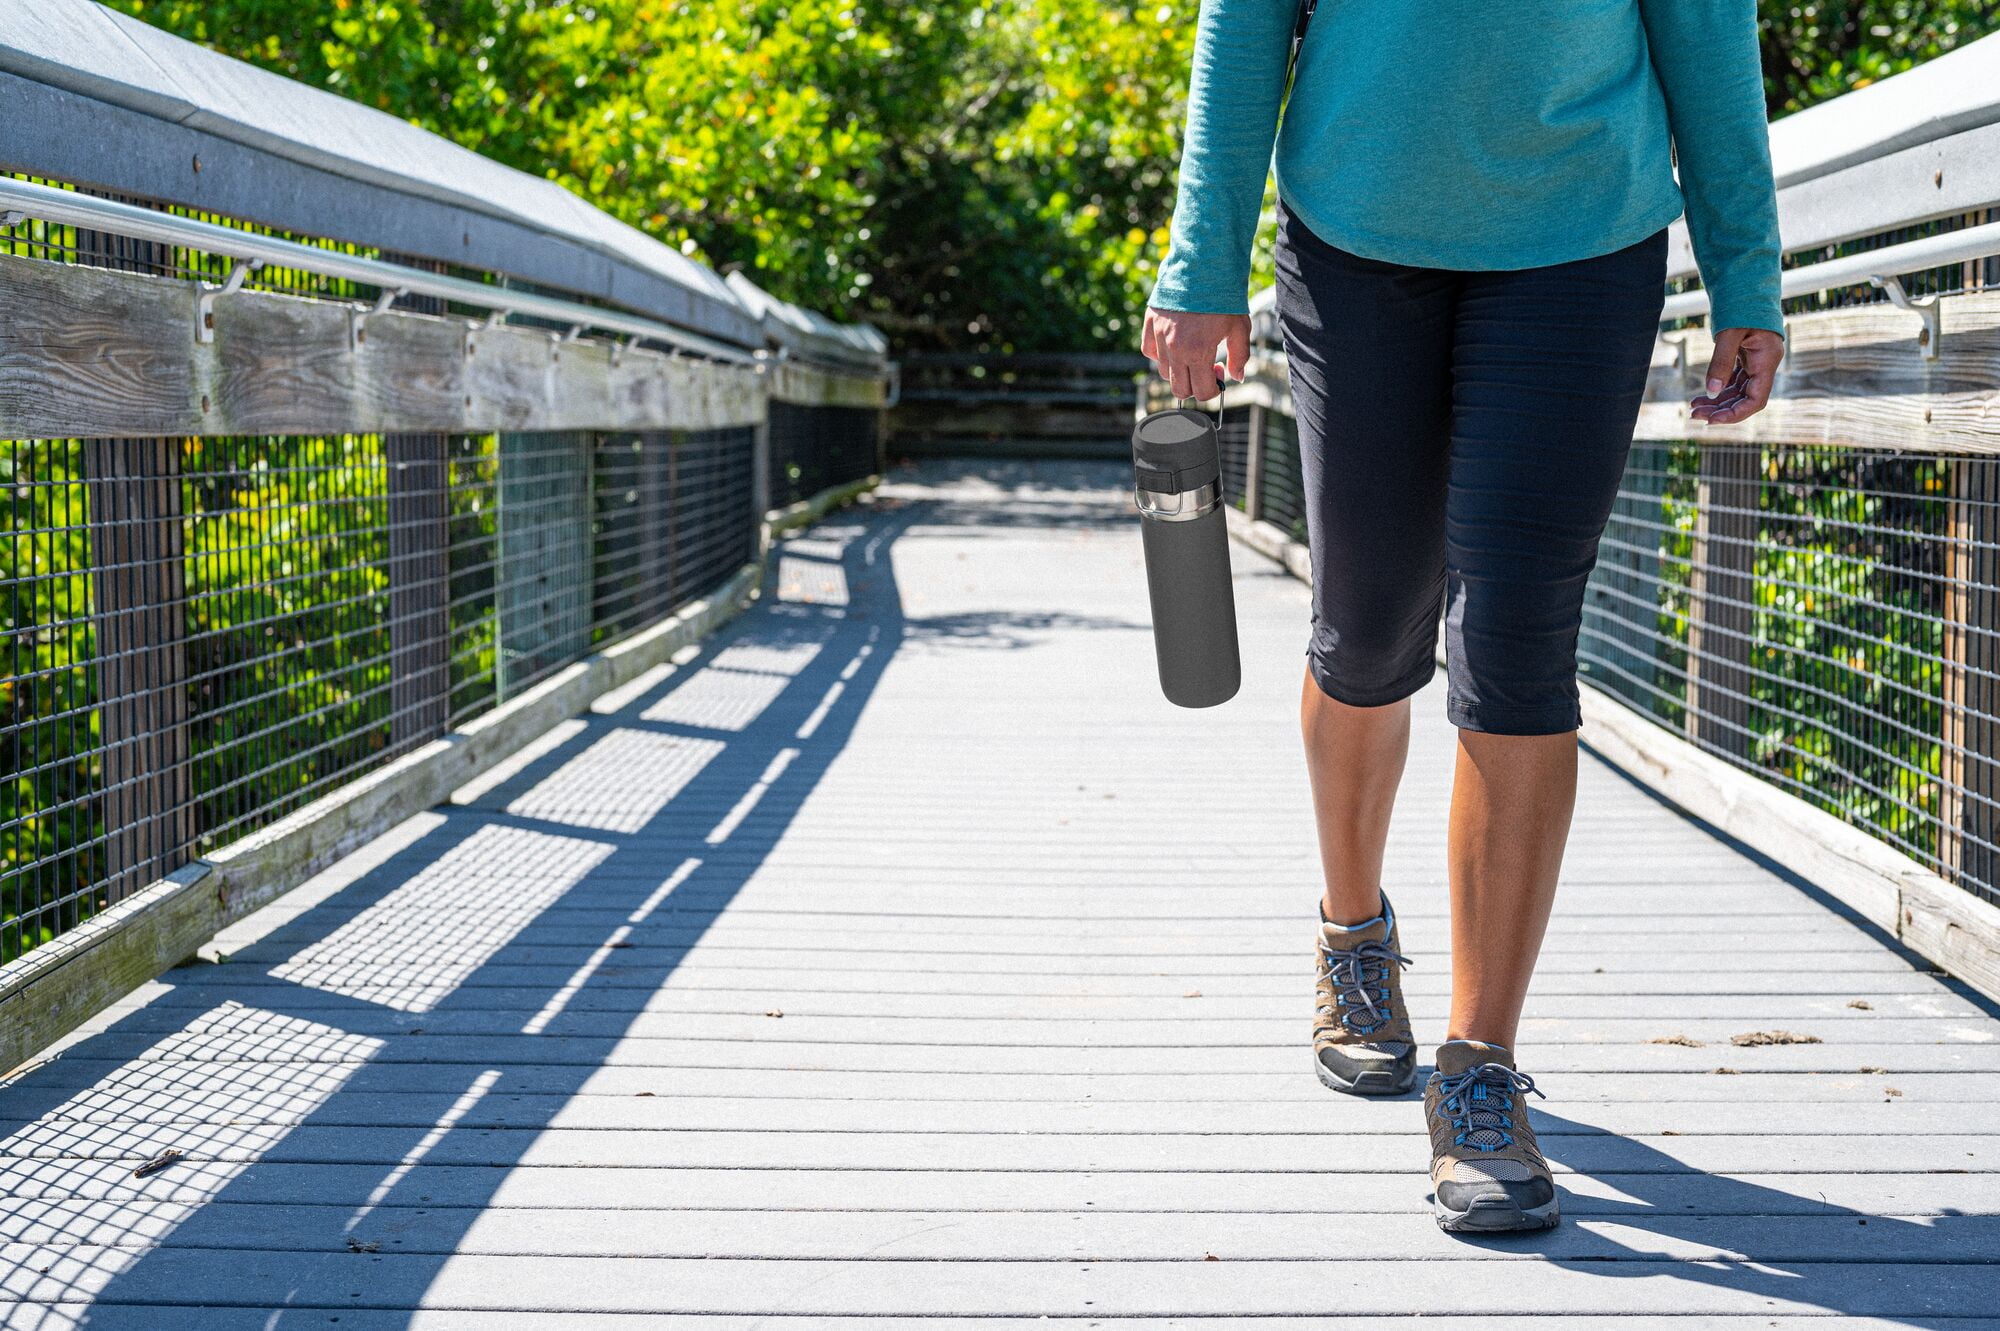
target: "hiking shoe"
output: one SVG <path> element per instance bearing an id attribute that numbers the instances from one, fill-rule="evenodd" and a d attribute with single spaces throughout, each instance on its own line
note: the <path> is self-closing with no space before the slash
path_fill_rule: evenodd
<path id="1" fill-rule="evenodd" d="M 1443 1043 L 1437 1050 L 1436 1069 L 1426 1083 L 1424 1099 L 1433 1153 L 1434 1212 L 1439 1227 L 1450 1232 L 1502 1232 L 1553 1228 L 1559 1221 L 1558 1202 L 1550 1171 L 1539 1150 L 1528 1116 L 1524 1094 L 1540 1095 L 1531 1078 L 1515 1070 L 1510 1052 L 1501 1046 L 1462 1040 Z"/>
<path id="2" fill-rule="evenodd" d="M 1332 1089 L 1360 1095 L 1393 1095 L 1407 1092 L 1415 1082 L 1415 1046 L 1400 986 L 1399 968 L 1410 963 L 1398 952 L 1394 913 L 1384 895 L 1382 916 L 1349 928 L 1322 920 L 1319 937 L 1314 1035 L 1315 1068 L 1320 1081 Z"/>

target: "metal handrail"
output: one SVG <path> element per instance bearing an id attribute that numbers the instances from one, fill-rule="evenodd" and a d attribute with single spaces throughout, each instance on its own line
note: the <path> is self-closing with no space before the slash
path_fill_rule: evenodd
<path id="1" fill-rule="evenodd" d="M 2000 255 L 2000 221 L 1899 243 L 1788 270 L 1781 275 L 1781 295 L 1787 298 L 1867 283 L 1888 287 L 1901 276 L 1949 264 Z M 1710 312 L 1709 293 L 1703 289 L 1668 296 L 1662 311 L 1662 320 L 1692 317 Z"/>
<path id="2" fill-rule="evenodd" d="M 495 312 L 542 318 L 568 325 L 574 331 L 593 329 L 655 341 L 722 361 L 756 364 L 763 356 L 656 321 L 566 299 L 480 283 L 231 228 L 195 219 L 16 179 L 0 178 L 0 224 L 10 225 L 27 216 L 59 224 L 113 232 L 141 240 L 189 247 L 249 264 L 273 264 L 371 285 L 386 293 L 428 295 Z M 209 287 L 211 293 L 220 294 L 225 288 Z"/>

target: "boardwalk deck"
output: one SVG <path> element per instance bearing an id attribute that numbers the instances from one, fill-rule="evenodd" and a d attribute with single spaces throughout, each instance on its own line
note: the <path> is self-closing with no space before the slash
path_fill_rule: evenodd
<path id="1" fill-rule="evenodd" d="M 1153 688 L 1140 565 L 1113 468 L 935 464 L 783 546 L 769 597 L 677 669 L 649 679 L 219 941 L 222 961 L 175 970 L 0 1092 L 0 1317 L 20 1328 L 595 1328 L 890 1318 L 1295 1319 L 1342 1327 L 1385 1315 L 1480 1315 L 1482 1327 L 1681 1326 L 1991 1326 L 2000 1307 L 2000 1020 L 1819 898 L 1587 760 L 1579 823 L 1522 1047 L 1569 1220 L 1546 1237 L 1463 1242 L 1429 1220 L 1419 1106 L 1324 1092 L 1307 1067 L 1314 854 L 1293 727 L 1306 592 L 1253 555 L 1236 556 L 1249 677 L 1238 701 L 1207 714 L 1173 712 Z M 1451 735 L 1427 692 L 1390 860 L 1420 1035 L 1442 1023 L 1448 970 L 1441 845 Z M 1819 1042 L 1737 1048 L 1730 1037 L 1780 1027 Z M 143 1179 L 133 1168 L 169 1147 L 184 1154 Z"/>

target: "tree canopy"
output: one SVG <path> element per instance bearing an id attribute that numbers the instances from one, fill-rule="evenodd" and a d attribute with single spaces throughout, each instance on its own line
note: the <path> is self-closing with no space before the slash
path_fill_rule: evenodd
<path id="1" fill-rule="evenodd" d="M 1197 0 L 1010 0 L 172 0 L 111 0 L 115 8 L 235 56 L 391 112 L 520 169 L 558 180 L 602 208 L 722 270 L 740 268 L 773 293 L 841 317 L 874 321 L 911 349 L 1128 349 L 1165 244 Z M 1781 115 L 1897 72 L 2000 27 L 2000 0 L 1763 0 L 1765 68 L 1772 115 Z"/>

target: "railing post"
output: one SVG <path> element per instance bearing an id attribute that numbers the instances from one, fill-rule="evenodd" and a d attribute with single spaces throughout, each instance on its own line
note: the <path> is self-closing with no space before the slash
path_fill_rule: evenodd
<path id="1" fill-rule="evenodd" d="M 388 499 L 392 746 L 399 750 L 412 748 L 442 734 L 447 725 L 450 686 L 448 438 L 442 433 L 386 434 L 383 439 Z"/>
<path id="2" fill-rule="evenodd" d="M 1939 858 L 1950 878 L 1991 887 L 2000 868 L 1995 846 L 2000 833 L 2000 673 L 2000 521 L 2000 464 L 1990 457 L 1956 459 L 1951 463 L 1952 497 L 1949 513 L 1944 640 L 1943 716 Z"/>
<path id="3" fill-rule="evenodd" d="M 1707 748 L 1740 758 L 1748 753 L 1749 662 L 1756 542 L 1758 534 L 1761 449 L 1754 445 L 1723 444 L 1701 447 L 1695 531 L 1690 575 L 1687 686 L 1684 723 L 1688 737 Z"/>
<path id="4" fill-rule="evenodd" d="M 102 772 L 106 898 L 113 902 L 178 867 L 195 836 L 189 733 L 182 516 L 178 439 L 85 440 L 93 564 L 93 614 Z"/>
<path id="5" fill-rule="evenodd" d="M 85 440 L 83 457 L 90 502 L 95 630 L 105 841 L 105 897 L 113 902 L 180 866 L 196 835 L 191 767 L 179 439 L 168 438 Z M 79 227 L 74 236 L 78 264 L 138 273 L 168 274 L 175 260 L 170 246 Z M 104 193 L 116 201 L 143 204 L 143 199 Z"/>
<path id="6" fill-rule="evenodd" d="M 761 533 L 764 516 L 772 509 L 772 434 L 771 403 L 767 397 L 763 413 L 753 428 L 752 469 L 753 518 Z"/>
<path id="7" fill-rule="evenodd" d="M 1267 423 L 1268 408 L 1260 403 L 1253 403 L 1249 409 L 1247 432 L 1245 443 L 1246 453 L 1245 461 L 1244 512 L 1247 518 L 1254 521 L 1260 517 L 1262 508 L 1263 444 Z"/>

